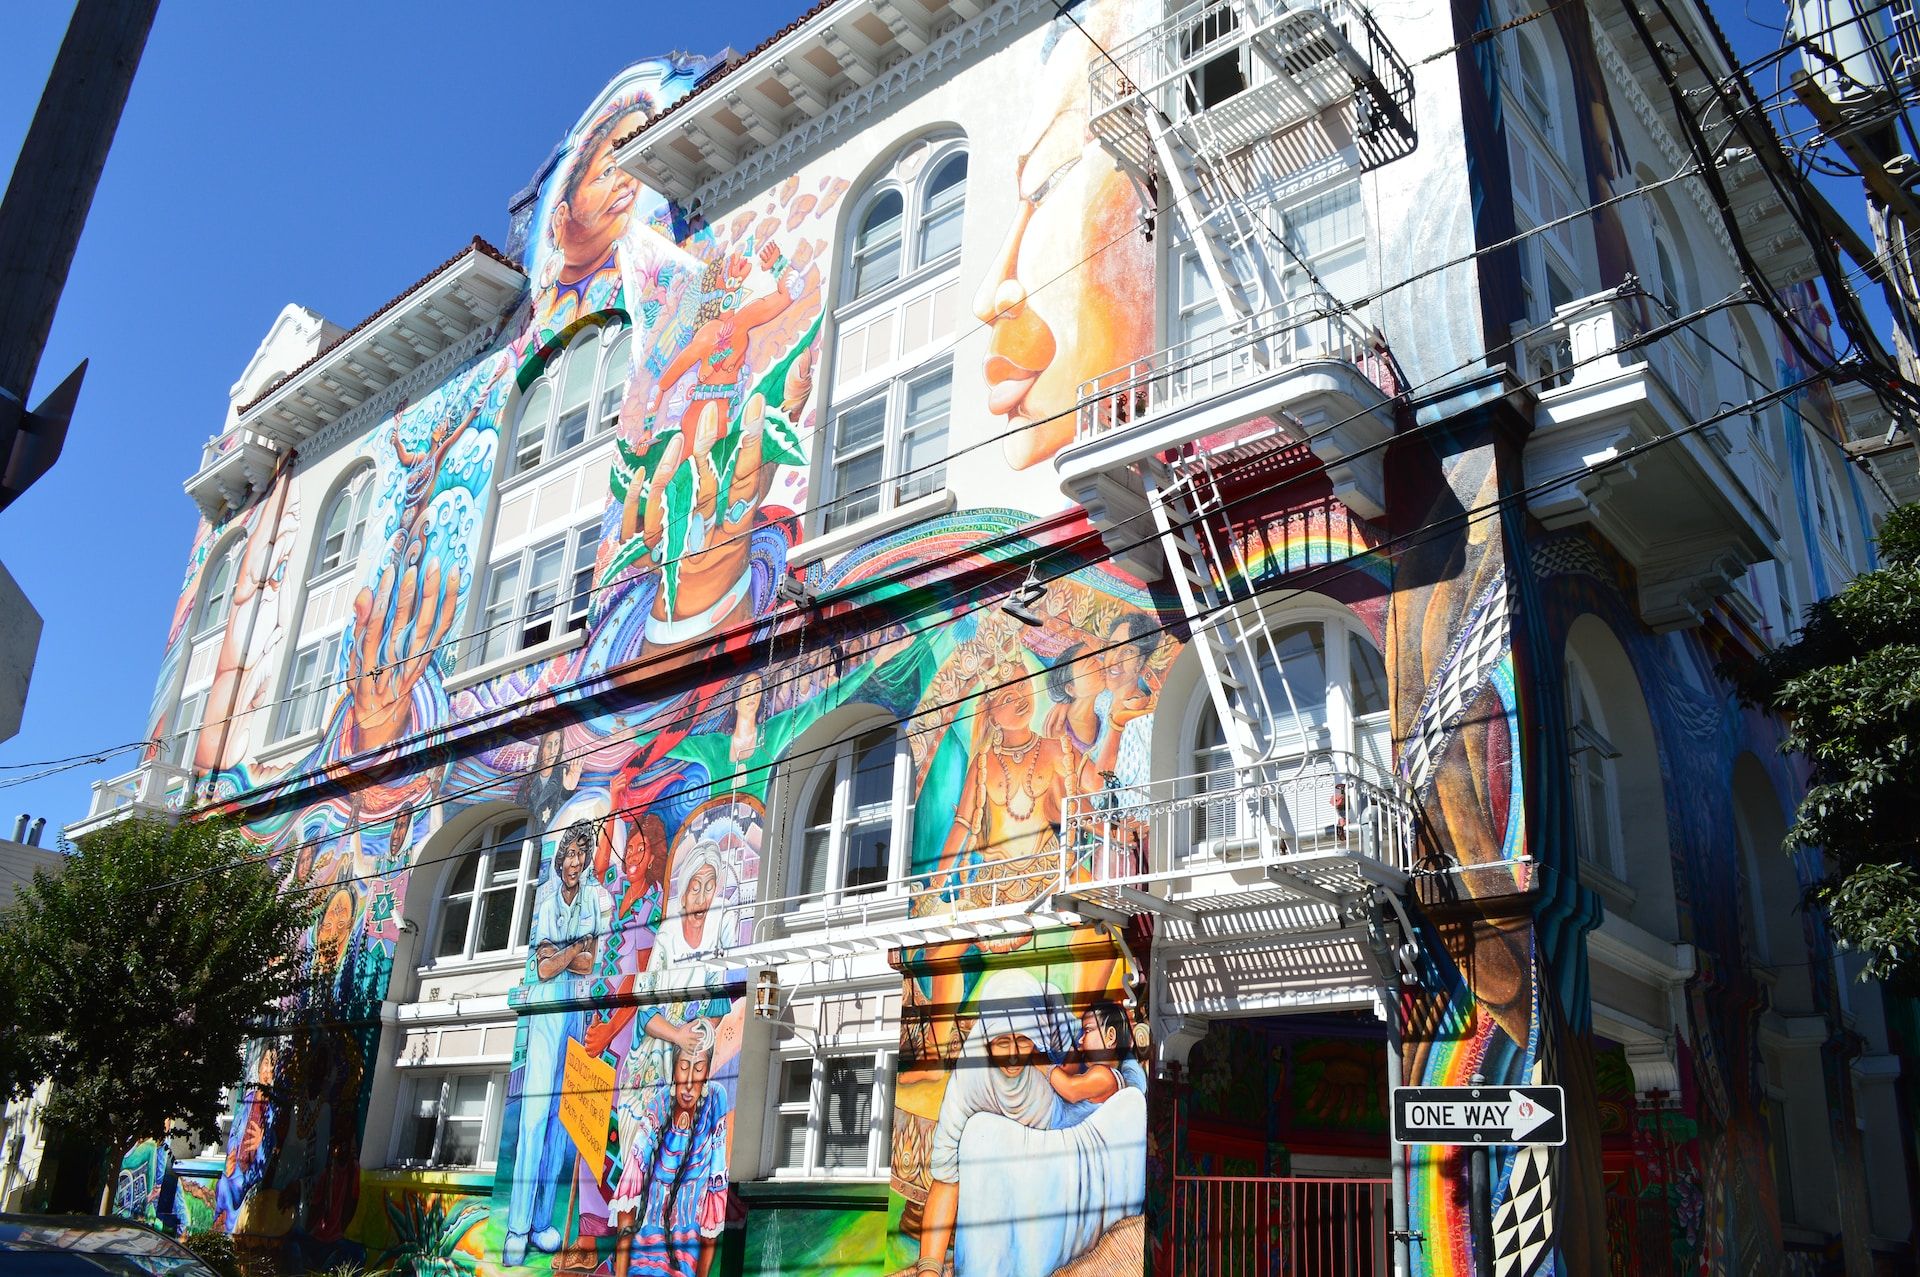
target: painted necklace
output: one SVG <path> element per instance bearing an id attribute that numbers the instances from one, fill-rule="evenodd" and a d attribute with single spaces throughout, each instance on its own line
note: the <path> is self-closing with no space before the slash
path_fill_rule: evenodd
<path id="1" fill-rule="evenodd" d="M 1022 762 L 1037 748 L 1041 738 L 1033 734 L 1025 745 L 1016 748 L 1001 744 L 992 752 L 1003 775 L 1003 797 L 1001 805 L 1014 820 L 1025 821 L 1033 815 L 1037 798 L 1042 791 L 1033 787 L 1033 776 L 1030 769 L 1025 780 L 1016 783 L 1012 776 L 1009 761 Z"/>

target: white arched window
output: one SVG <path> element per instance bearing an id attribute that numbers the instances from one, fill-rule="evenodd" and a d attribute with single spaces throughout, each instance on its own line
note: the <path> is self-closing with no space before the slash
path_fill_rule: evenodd
<path id="1" fill-rule="evenodd" d="M 324 509 L 305 586 L 275 732 L 279 740 L 317 730 L 323 724 L 328 707 L 338 699 L 340 659 L 350 617 L 351 600 L 359 577 L 357 570 L 365 543 L 375 485 L 375 467 L 363 463 L 339 484 Z"/>
<path id="2" fill-rule="evenodd" d="M 1255 638 L 1257 694 L 1247 709 L 1261 725 L 1254 730 L 1264 743 L 1264 754 L 1282 775 L 1322 754 L 1343 774 L 1364 769 L 1384 779 L 1392 767 L 1387 674 L 1380 653 L 1365 630 L 1349 618 L 1330 616 L 1283 617 Z M 1244 783 L 1233 771 L 1232 749 L 1211 697 L 1203 689 L 1188 728 L 1187 762 L 1196 792 L 1226 792 Z M 1244 817 L 1235 805 L 1222 803 L 1202 807 L 1193 836 L 1204 844 L 1236 838 Z M 1328 813 L 1291 812 L 1295 826 L 1310 825 Z"/>
<path id="3" fill-rule="evenodd" d="M 532 919 L 533 887 L 539 870 L 540 846 L 524 813 L 514 813 L 489 822 L 466 842 L 446 876 L 438 904 L 431 954 L 433 962 L 454 962 L 524 950 Z"/>
<path id="4" fill-rule="evenodd" d="M 1592 679 L 1578 658 L 1568 653 L 1565 675 L 1568 722 L 1568 746 L 1576 843 L 1580 858 L 1620 879 L 1627 875 L 1620 836 L 1618 785 L 1615 764 L 1620 755 L 1608 734 L 1600 700 Z"/>
<path id="5" fill-rule="evenodd" d="M 236 536 L 221 552 L 208 571 L 191 631 L 196 636 L 202 636 L 224 624 L 230 611 L 244 540 Z"/>
<path id="6" fill-rule="evenodd" d="M 842 276 L 844 297 L 835 311 L 832 405 L 821 458 L 814 531 L 831 531 L 898 508 L 945 488 L 953 367 L 946 347 L 959 319 L 958 276 L 969 158 L 962 138 L 918 140 L 903 149 L 855 202 Z"/>
<path id="7" fill-rule="evenodd" d="M 584 326 L 521 395 L 515 425 L 511 475 L 523 474 L 612 431 L 625 388 L 631 351 L 630 327 L 620 318 L 604 326 Z"/>
<path id="8" fill-rule="evenodd" d="M 890 722 L 847 736 L 813 760 L 801 783 L 795 804 L 786 894 L 796 899 L 794 912 L 831 904 L 847 896 L 877 891 L 905 875 L 909 852 L 909 796 L 911 792 L 911 758 L 904 735 Z"/>

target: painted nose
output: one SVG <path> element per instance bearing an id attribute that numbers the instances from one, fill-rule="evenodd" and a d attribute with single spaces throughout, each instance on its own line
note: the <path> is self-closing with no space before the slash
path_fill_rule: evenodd
<path id="1" fill-rule="evenodd" d="M 1028 292 L 1016 278 L 1003 278 L 993 290 L 982 289 L 976 297 L 975 314 L 982 323 L 992 324 L 1002 319 L 1017 317 L 1025 307 Z"/>

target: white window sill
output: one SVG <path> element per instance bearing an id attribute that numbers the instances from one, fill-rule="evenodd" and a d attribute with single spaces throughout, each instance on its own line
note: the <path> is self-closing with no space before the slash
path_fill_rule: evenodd
<path id="1" fill-rule="evenodd" d="M 496 660 L 459 674 L 444 684 L 446 694 L 451 695 L 526 666 L 539 663 L 583 645 L 587 636 L 587 629 L 583 627 L 536 645 L 516 651 Z"/>
<path id="2" fill-rule="evenodd" d="M 302 756 L 313 748 L 323 737 L 323 729 L 316 728 L 274 741 L 264 749 L 255 753 L 253 761 L 257 764 L 270 764 L 289 758 Z"/>
<path id="3" fill-rule="evenodd" d="M 877 1173 L 864 1170 L 840 1172 L 816 1171 L 805 1171 L 793 1169 L 775 1169 L 768 1173 L 766 1180 L 787 1184 L 839 1184 L 890 1183 L 890 1168 L 883 1166 Z"/>
<path id="4" fill-rule="evenodd" d="M 892 531 L 950 512 L 957 508 L 957 496 L 950 487 L 938 491 L 832 531 L 812 536 L 798 546 L 790 557 L 792 566 L 801 567 L 842 554 L 860 544 Z"/>
<path id="5" fill-rule="evenodd" d="M 448 1021 L 479 1027 L 490 1025 L 511 1023 L 515 1017 L 507 994 L 470 993 L 464 996 L 430 1001 L 420 999 L 398 1005 L 394 1013 L 395 1023 L 424 1024 Z"/>
<path id="6" fill-rule="evenodd" d="M 460 976 L 523 968 L 526 963 L 527 950 L 522 948 L 514 951 L 472 958 L 448 957 L 416 968 L 416 974 L 421 980 L 454 978 Z"/>
<path id="7" fill-rule="evenodd" d="M 1624 919 L 1631 919 L 1634 905 L 1637 901 L 1637 893 L 1631 885 L 1607 869 L 1584 857 L 1579 860 L 1579 873 L 1584 884 L 1599 894 L 1609 910 Z"/>

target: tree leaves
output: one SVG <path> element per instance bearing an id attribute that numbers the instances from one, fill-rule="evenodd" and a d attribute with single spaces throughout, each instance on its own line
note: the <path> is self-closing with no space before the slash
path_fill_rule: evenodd
<path id="1" fill-rule="evenodd" d="M 114 1146 L 164 1134 L 171 1119 L 210 1131 L 220 1111 L 219 1089 L 238 1080 L 242 1047 L 272 1006 L 303 988 L 303 965 L 286 959 L 298 951 L 312 912 L 310 897 L 285 882 L 235 829 L 212 821 L 186 824 L 128 820 L 90 837 L 56 874 L 38 873 L 12 908 L 0 915 L 0 990 L 14 1027 L 0 1058 L 10 1093 L 25 1094 L 44 1076 L 54 1083 L 50 1119 Z"/>
<path id="2" fill-rule="evenodd" d="M 1791 725 L 1782 749 L 1804 755 L 1811 767 L 1811 784 L 1788 833 L 1787 848 L 1822 848 L 1827 877 L 1814 894 L 1827 907 L 1832 931 L 1844 946 L 1867 954 L 1867 973 L 1882 979 L 1920 980 L 1920 642 L 1920 506 L 1906 505 L 1890 513 L 1879 534 L 1884 567 L 1857 577 L 1840 594 L 1811 606 L 1797 639 L 1770 653 L 1740 679 L 1746 700 L 1784 714 Z"/>

